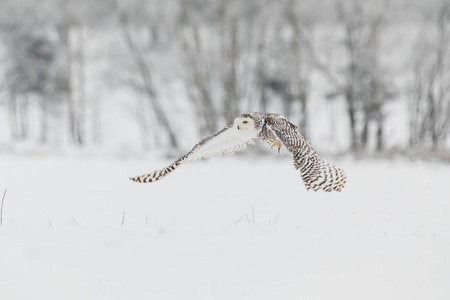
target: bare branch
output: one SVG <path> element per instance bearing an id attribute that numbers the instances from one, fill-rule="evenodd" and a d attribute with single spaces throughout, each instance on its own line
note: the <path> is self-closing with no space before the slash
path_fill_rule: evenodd
<path id="1" fill-rule="evenodd" d="M 0 226 L 2 226 L 3 214 L 3 207 L 5 198 L 7 191 L 7 189 L 5 189 L 2 199 L 0 211 Z"/>

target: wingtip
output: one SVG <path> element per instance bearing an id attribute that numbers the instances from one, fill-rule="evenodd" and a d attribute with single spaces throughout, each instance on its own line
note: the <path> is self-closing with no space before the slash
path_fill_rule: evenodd
<path id="1" fill-rule="evenodd" d="M 138 177 L 132 177 L 128 179 L 132 181 L 135 182 L 140 182 Z"/>

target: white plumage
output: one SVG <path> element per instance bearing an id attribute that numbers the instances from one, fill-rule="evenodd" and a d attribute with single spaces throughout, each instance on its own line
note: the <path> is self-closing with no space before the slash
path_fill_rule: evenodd
<path id="1" fill-rule="evenodd" d="M 207 138 L 207 142 L 198 144 L 194 147 L 193 152 L 184 162 L 195 160 L 209 158 L 219 156 L 225 153 L 231 154 L 232 153 L 244 150 L 247 148 L 247 144 L 254 144 L 253 140 L 241 136 L 239 132 L 235 126 L 230 126 L 218 134 L 208 137 Z"/>
<path id="2" fill-rule="evenodd" d="M 227 153 L 232 153 L 246 149 L 248 144 L 254 144 L 254 139 L 269 143 L 272 147 L 275 146 L 279 149 L 284 145 L 293 157 L 294 163 L 294 167 L 300 171 L 301 177 L 307 189 L 311 189 L 315 191 L 321 189 L 325 191 L 340 191 L 345 185 L 347 179 L 343 170 L 322 160 L 317 154 L 309 142 L 298 133 L 297 127 L 279 114 L 269 113 L 260 113 L 256 112 L 251 114 L 243 114 L 235 120 L 234 124 L 228 126 L 220 131 L 209 136 L 200 141 L 193 149 L 183 156 L 167 167 L 147 174 L 131 178 L 130 179 L 134 181 L 143 183 L 157 181 L 169 174 L 182 164 L 190 161 L 218 156 Z"/>

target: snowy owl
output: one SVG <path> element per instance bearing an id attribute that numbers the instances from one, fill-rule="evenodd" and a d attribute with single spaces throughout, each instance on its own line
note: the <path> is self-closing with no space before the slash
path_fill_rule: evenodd
<path id="1" fill-rule="evenodd" d="M 315 191 L 321 189 L 328 192 L 333 191 L 341 191 L 346 182 L 346 176 L 343 170 L 322 160 L 312 147 L 309 141 L 299 134 L 295 125 L 279 114 L 275 113 L 267 113 L 256 112 L 249 114 L 243 114 L 235 119 L 234 123 L 200 141 L 193 149 L 183 156 L 167 167 L 148 174 L 130 178 L 130 180 L 143 183 L 153 182 L 161 179 L 173 171 L 182 164 L 190 161 L 218 156 L 224 153 L 232 153 L 246 149 L 248 144 L 255 144 L 254 139 L 269 143 L 272 147 L 276 147 L 280 151 L 283 144 L 292 155 L 294 167 L 300 171 L 301 177 L 305 185 L 307 190 L 311 189 Z"/>

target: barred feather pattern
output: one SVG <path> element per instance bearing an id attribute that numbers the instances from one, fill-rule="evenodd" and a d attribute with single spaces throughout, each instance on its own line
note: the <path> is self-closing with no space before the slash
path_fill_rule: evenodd
<path id="1" fill-rule="evenodd" d="M 293 156 L 294 167 L 299 170 L 303 181 L 307 190 L 311 189 L 315 191 L 320 189 L 327 192 L 336 191 L 341 191 L 346 182 L 346 176 L 343 170 L 326 162 L 318 155 L 309 142 L 303 136 L 298 133 L 296 126 L 280 115 L 274 115 L 268 114 L 267 119 L 265 124 L 271 133 L 278 138 Z"/>
<path id="2" fill-rule="evenodd" d="M 248 144 L 254 144 L 254 140 L 243 138 L 236 133 L 236 129 L 232 124 L 223 129 L 203 139 L 197 144 L 186 154 L 167 167 L 159 170 L 156 170 L 150 173 L 130 178 L 130 180 L 141 183 L 148 183 L 160 180 L 172 172 L 182 164 L 191 161 L 219 156 L 223 154 L 229 154 L 246 149 Z"/>
<path id="3" fill-rule="evenodd" d="M 218 156 L 227 153 L 232 153 L 246 149 L 248 144 L 254 144 L 253 139 L 259 139 L 260 141 L 269 143 L 271 146 L 276 145 L 279 151 L 282 143 L 293 156 L 294 167 L 300 171 L 301 177 L 305 185 L 307 190 L 341 191 L 346 182 L 346 176 L 343 170 L 324 161 L 315 151 L 309 142 L 297 131 L 297 127 L 279 114 L 255 112 L 250 114 L 242 114 L 240 118 L 236 119 L 235 124 L 230 125 L 218 132 L 205 138 L 192 148 L 192 150 L 167 167 L 148 174 L 134 177 L 130 179 L 136 182 L 144 183 L 157 181 L 171 173 L 182 164 L 190 161 Z M 246 134 L 239 130 L 238 122 L 250 123 L 244 120 L 252 119 L 254 124 L 250 135 Z"/>
<path id="4" fill-rule="evenodd" d="M 156 170 L 153 172 L 146 174 L 130 178 L 130 180 L 141 183 L 148 183 L 153 182 L 159 180 L 163 178 L 172 172 L 177 168 L 187 159 L 188 155 L 184 155 L 184 156 L 180 158 L 170 165 L 169 166 L 159 170 Z"/>

